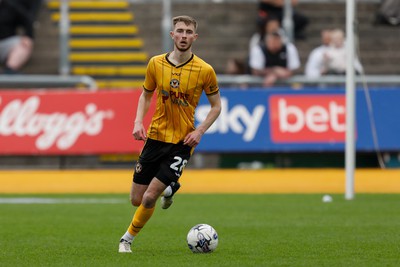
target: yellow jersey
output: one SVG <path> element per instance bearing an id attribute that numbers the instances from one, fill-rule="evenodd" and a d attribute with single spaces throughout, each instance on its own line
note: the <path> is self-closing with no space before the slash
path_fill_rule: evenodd
<path id="1" fill-rule="evenodd" d="M 149 127 L 147 133 L 148 138 L 168 143 L 178 143 L 183 140 L 188 133 L 195 130 L 194 119 L 195 109 L 203 91 L 208 95 L 218 94 L 219 90 L 215 71 L 211 66 L 197 56 L 193 54 L 187 62 L 176 66 L 168 60 L 169 53 L 152 57 L 149 61 L 143 86 L 146 91 L 150 92 L 157 91 L 156 109 Z"/>

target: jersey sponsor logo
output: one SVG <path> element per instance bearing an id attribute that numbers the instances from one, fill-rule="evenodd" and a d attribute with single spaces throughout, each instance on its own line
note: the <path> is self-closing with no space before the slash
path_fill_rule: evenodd
<path id="1" fill-rule="evenodd" d="M 180 83 L 179 80 L 175 79 L 173 79 L 170 81 L 170 85 L 171 87 L 177 89 L 175 88 L 179 88 Z"/>
<path id="2" fill-rule="evenodd" d="M 310 95 L 304 96 L 282 95 L 275 95 L 270 97 L 269 101 L 270 111 L 271 137 L 274 143 L 301 142 L 344 142 L 345 138 L 345 95 Z"/>
<path id="3" fill-rule="evenodd" d="M 161 90 L 162 98 L 162 102 L 164 103 L 169 99 L 174 104 L 186 107 L 187 106 L 189 105 L 187 101 L 188 97 L 189 99 L 189 94 L 185 94 L 181 92 L 177 92 L 173 91 L 172 90 L 168 92 L 164 90 Z"/>
<path id="4" fill-rule="evenodd" d="M 161 90 L 162 100 L 163 103 L 169 99 L 169 93 L 167 91 L 163 90 Z"/>

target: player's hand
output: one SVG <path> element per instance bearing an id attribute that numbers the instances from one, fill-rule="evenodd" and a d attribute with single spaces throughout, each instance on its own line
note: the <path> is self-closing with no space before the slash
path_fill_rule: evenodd
<path id="1" fill-rule="evenodd" d="M 198 145 L 200 141 L 203 134 L 203 133 L 199 132 L 201 131 L 196 130 L 192 132 L 191 132 L 185 137 L 184 141 L 184 145 L 188 145 L 192 147 L 194 147 Z"/>
<path id="2" fill-rule="evenodd" d="M 141 140 L 145 141 L 147 138 L 146 132 L 144 128 L 143 123 L 138 122 L 136 123 L 135 123 L 132 135 L 134 136 L 135 140 Z"/>

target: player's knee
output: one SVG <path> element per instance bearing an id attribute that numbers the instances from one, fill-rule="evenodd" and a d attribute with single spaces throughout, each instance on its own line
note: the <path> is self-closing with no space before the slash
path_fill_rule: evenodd
<path id="1" fill-rule="evenodd" d="M 143 197 L 141 204 L 146 208 L 152 208 L 154 207 L 158 197 L 154 194 L 150 193 L 146 193 Z"/>
<path id="2" fill-rule="evenodd" d="M 141 199 L 137 199 L 137 198 L 131 196 L 130 199 L 132 205 L 136 207 L 140 206 L 141 202 Z"/>

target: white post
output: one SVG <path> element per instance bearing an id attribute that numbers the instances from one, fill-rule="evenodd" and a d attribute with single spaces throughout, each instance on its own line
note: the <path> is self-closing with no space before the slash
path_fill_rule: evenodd
<path id="1" fill-rule="evenodd" d="M 172 51 L 172 43 L 170 35 L 171 27 L 171 19 L 172 21 L 171 9 L 172 3 L 171 5 L 171 0 L 163 0 L 163 16 L 161 25 L 162 35 L 162 47 L 164 53 Z"/>
<path id="2" fill-rule="evenodd" d="M 285 0 L 284 3 L 284 15 L 282 25 L 288 38 L 289 43 L 290 42 L 293 42 L 294 38 L 294 34 L 293 15 L 293 8 L 291 2 L 291 0 Z"/>
<path id="3" fill-rule="evenodd" d="M 355 108 L 356 104 L 355 97 L 355 84 L 354 55 L 355 51 L 354 42 L 355 2 L 355 0 L 346 0 L 346 53 L 347 57 L 346 80 L 346 134 L 345 157 L 346 180 L 345 197 L 346 200 L 352 200 L 354 197 L 354 183 L 355 161 Z"/>
<path id="4" fill-rule="evenodd" d="M 69 15 L 69 4 L 67 0 L 62 0 L 60 3 L 60 17 L 59 21 L 60 33 L 59 31 L 60 37 L 60 52 L 59 71 L 60 75 L 67 76 L 70 74 L 69 51 L 69 30 L 70 26 Z"/>

